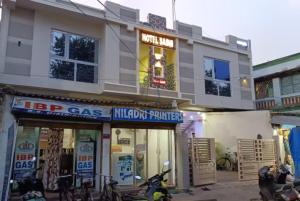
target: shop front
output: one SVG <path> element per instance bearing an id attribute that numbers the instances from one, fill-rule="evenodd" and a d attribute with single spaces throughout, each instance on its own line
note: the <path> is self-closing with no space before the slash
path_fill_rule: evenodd
<path id="1" fill-rule="evenodd" d="M 176 171 L 175 142 L 176 138 L 175 134 L 176 124 L 182 123 L 183 119 L 182 113 L 173 111 L 143 110 L 135 108 L 113 108 L 112 117 L 111 140 L 111 174 L 115 180 L 117 180 L 121 186 L 135 186 L 152 176 L 161 172 L 163 168 L 163 164 L 166 160 L 170 162 L 169 167 L 164 167 L 173 169 L 166 177 L 170 186 L 176 186 L 176 178 L 175 169 Z M 134 180 L 135 176 L 139 176 L 143 178 L 142 180 Z"/>
<path id="2" fill-rule="evenodd" d="M 14 97 L 12 108 L 12 112 L 16 117 L 18 124 L 13 167 L 13 179 L 17 181 L 21 179 L 23 174 L 32 169 L 40 168 L 37 172 L 37 177 L 42 179 L 45 189 L 52 191 L 58 189 L 57 182 L 57 177 L 60 175 L 72 174 L 76 172 L 76 176 L 73 180 L 74 186 L 80 186 L 80 179 L 91 181 L 95 186 L 96 180 L 95 173 L 100 171 L 101 149 L 102 124 L 111 120 L 111 108 L 70 102 L 66 102 L 24 97 Z M 35 157 L 35 161 L 31 160 Z"/>

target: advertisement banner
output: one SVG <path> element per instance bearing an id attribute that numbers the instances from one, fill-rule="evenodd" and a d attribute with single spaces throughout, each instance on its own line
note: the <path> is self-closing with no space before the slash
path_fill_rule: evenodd
<path id="1" fill-rule="evenodd" d="M 82 177 L 83 181 L 83 182 L 88 181 L 92 183 L 93 185 L 94 171 L 94 142 L 78 142 L 77 147 L 77 152 L 76 171 L 77 175 L 76 180 L 76 186 L 80 186 L 80 180 Z"/>
<path id="2" fill-rule="evenodd" d="M 131 154 L 125 154 L 117 153 L 113 153 L 113 158 L 112 158 L 114 166 L 113 169 L 113 175 L 114 180 L 118 181 L 118 184 L 121 185 L 133 185 L 133 155 Z"/>
<path id="3" fill-rule="evenodd" d="M 23 97 L 15 97 L 13 103 L 12 107 L 12 111 L 43 115 L 53 115 L 70 117 L 85 118 L 85 119 L 98 120 L 111 121 L 111 108 L 105 108 L 92 105 L 81 104 L 69 102 L 64 102 L 33 98 Z"/>
<path id="4" fill-rule="evenodd" d="M 32 161 L 33 157 L 36 157 L 37 143 L 37 137 L 33 129 L 31 133 L 29 133 L 25 132 L 21 134 L 20 133 L 17 137 L 15 148 L 15 152 L 14 173 L 14 177 L 17 181 L 21 179 L 22 179 L 23 174 L 35 168 L 35 162 Z"/>
<path id="5" fill-rule="evenodd" d="M 132 108 L 113 108 L 113 115 L 112 120 L 123 121 L 134 121 L 151 122 L 172 123 L 183 123 L 183 114 L 182 112 L 170 111 L 150 110 L 149 109 L 145 110 Z"/>

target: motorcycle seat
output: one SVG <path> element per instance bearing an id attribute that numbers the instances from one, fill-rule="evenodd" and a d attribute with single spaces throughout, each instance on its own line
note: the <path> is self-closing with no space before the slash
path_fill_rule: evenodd
<path id="1" fill-rule="evenodd" d="M 294 186 L 300 186 L 300 179 L 298 178 L 294 180 L 294 183 L 293 181 Z"/>

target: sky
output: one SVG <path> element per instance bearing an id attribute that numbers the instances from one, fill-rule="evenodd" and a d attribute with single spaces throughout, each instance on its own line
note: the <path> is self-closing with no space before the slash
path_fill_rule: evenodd
<path id="1" fill-rule="evenodd" d="M 226 35 L 234 35 L 244 39 L 250 39 L 252 44 L 253 65 L 281 57 L 300 52 L 300 28 L 299 24 L 300 14 L 300 0 L 176 0 L 176 19 L 179 21 L 200 26 L 202 27 L 203 35 L 212 38 L 224 41 Z M 141 20 L 146 21 L 148 12 L 163 16 L 167 18 L 168 27 L 172 28 L 172 7 L 171 9 L 172 0 L 111 0 L 114 2 L 133 8 L 139 9 Z M 103 9 L 97 0 L 74 0 L 72 1 Z"/>

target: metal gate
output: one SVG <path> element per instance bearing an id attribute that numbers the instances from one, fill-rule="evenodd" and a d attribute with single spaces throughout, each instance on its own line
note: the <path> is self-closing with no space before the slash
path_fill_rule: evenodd
<path id="1" fill-rule="evenodd" d="M 189 157 L 190 175 L 190 179 L 191 185 L 195 186 L 215 183 L 216 181 L 216 170 L 215 147 L 215 140 L 212 138 L 196 138 L 194 137 L 189 139 Z"/>
<path id="2" fill-rule="evenodd" d="M 258 140 L 250 139 L 238 139 L 238 171 L 239 179 L 240 181 L 247 180 L 254 180 L 258 179 L 258 171 L 261 167 L 265 166 L 274 165 L 276 164 L 276 147 L 275 140 L 271 139 L 262 139 Z"/>

